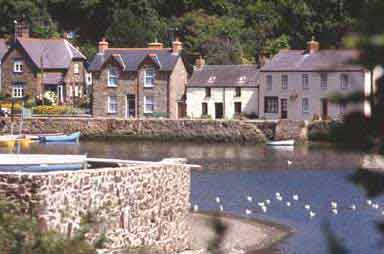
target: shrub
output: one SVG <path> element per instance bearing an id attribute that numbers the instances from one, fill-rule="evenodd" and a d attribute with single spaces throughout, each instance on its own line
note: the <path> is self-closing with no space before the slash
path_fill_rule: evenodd
<path id="1" fill-rule="evenodd" d="M 79 110 L 76 109 L 72 107 L 67 106 L 63 106 L 54 105 L 50 106 L 38 106 L 33 108 L 33 112 L 34 114 L 51 115 L 56 115 L 73 114 L 80 113 Z"/>
<path id="2" fill-rule="evenodd" d="M 205 114 L 201 116 L 201 119 L 212 119 L 212 116 L 210 115 Z"/>
<path id="3" fill-rule="evenodd" d="M 4 109 L 8 111 L 9 112 L 11 112 L 12 104 L 13 103 L 7 102 L 3 103 L 0 103 L 1 108 L 4 110 Z M 17 103 L 15 103 L 14 106 L 14 113 L 20 113 L 22 109 L 22 108 L 21 104 Z"/>
<path id="4" fill-rule="evenodd" d="M 161 118 L 167 118 L 169 114 L 166 112 L 155 112 L 151 113 L 145 113 L 144 116 L 146 117 Z"/>

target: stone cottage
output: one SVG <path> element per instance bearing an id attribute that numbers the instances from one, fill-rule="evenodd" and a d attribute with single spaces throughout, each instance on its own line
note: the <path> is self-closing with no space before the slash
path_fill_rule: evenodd
<path id="1" fill-rule="evenodd" d="M 187 80 L 187 72 L 181 56 L 182 47 L 182 43 L 177 40 L 172 43 L 172 48 L 164 48 L 162 43 L 157 42 L 149 43 L 147 48 L 110 48 L 107 41 L 104 38 L 99 44 L 99 51 L 90 64 L 89 70 L 92 74 L 93 84 L 93 116 L 100 117 L 137 118 L 146 117 L 156 117 L 161 116 L 175 119 L 185 116 L 185 104 L 184 100 L 185 88 Z"/>
<path id="2" fill-rule="evenodd" d="M 371 72 L 358 65 L 350 63 L 359 58 L 359 52 L 355 50 L 341 50 L 337 49 L 327 50 L 320 50 L 320 44 L 313 39 L 308 42 L 307 49 L 299 50 L 281 50 L 271 61 L 261 68 L 260 75 L 261 84 L 260 95 L 260 116 L 269 119 L 310 120 L 314 118 L 329 119 L 327 118 L 338 119 L 348 112 L 357 110 L 363 112 L 367 115 L 370 114 L 370 108 L 368 103 L 353 105 L 345 105 L 331 104 L 328 99 L 330 95 L 336 92 L 346 95 L 358 91 L 362 91 L 368 96 L 373 88 L 371 77 Z"/>
<path id="3" fill-rule="evenodd" d="M 187 107 L 187 116 L 194 118 L 231 119 L 242 114 L 252 117 L 257 117 L 259 112 L 258 98 L 259 84 L 258 86 L 259 70 L 256 65 L 204 65 L 204 59 L 200 57 L 196 61 L 195 70 L 187 85 L 186 101 Z"/>
<path id="4" fill-rule="evenodd" d="M 57 96 L 57 102 L 62 103 L 71 102 L 85 96 L 85 70 L 84 65 L 86 58 L 79 50 L 66 39 L 52 39 L 30 38 L 28 27 L 20 28 L 16 27 L 16 36 L 11 44 L 11 47 L 4 57 L 2 67 L 2 92 L 15 98 L 21 98 L 26 96 L 33 97 L 42 98 L 47 91 L 53 91 Z"/>

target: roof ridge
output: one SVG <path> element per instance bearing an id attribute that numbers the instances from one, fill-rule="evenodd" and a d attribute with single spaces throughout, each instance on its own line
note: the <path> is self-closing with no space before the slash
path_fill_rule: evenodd
<path id="1" fill-rule="evenodd" d="M 18 40 L 35 40 L 50 41 L 63 41 L 66 39 L 62 38 L 40 38 L 24 37 L 17 37 Z"/>
<path id="2" fill-rule="evenodd" d="M 106 49 L 106 51 L 113 50 L 153 50 L 157 51 L 166 50 L 171 50 L 171 48 L 160 48 L 162 49 L 158 48 L 110 48 Z"/>

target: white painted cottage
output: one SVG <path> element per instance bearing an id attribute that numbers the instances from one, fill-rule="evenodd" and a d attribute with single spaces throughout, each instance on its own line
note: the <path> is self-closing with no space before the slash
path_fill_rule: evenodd
<path id="1" fill-rule="evenodd" d="M 198 58 L 195 70 L 187 85 L 186 96 L 187 116 L 193 118 L 232 119 L 241 114 L 251 117 L 256 117 L 259 111 L 258 96 L 259 84 L 258 86 L 259 72 L 256 65 L 205 65 L 203 58 Z"/>
<path id="2" fill-rule="evenodd" d="M 337 92 L 345 95 L 357 91 L 361 91 L 368 95 L 370 94 L 373 87 L 371 76 L 371 72 L 358 65 L 350 63 L 354 60 L 358 59 L 360 53 L 356 50 L 320 50 L 320 44 L 312 39 L 305 50 L 281 50 L 271 61 L 261 68 L 260 73 L 260 117 L 268 119 L 278 119 L 307 120 L 319 117 L 323 119 L 339 119 L 347 112 L 359 110 L 369 116 L 370 112 L 370 108 L 368 103 L 351 105 L 345 105 L 331 104 L 328 98 L 331 94 Z"/>

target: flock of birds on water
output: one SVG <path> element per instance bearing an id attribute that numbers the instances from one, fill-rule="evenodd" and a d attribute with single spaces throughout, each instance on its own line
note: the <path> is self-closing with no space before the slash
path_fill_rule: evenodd
<path id="1" fill-rule="evenodd" d="M 297 194 L 293 194 L 292 199 L 288 200 L 289 199 L 283 197 L 281 193 L 275 192 L 275 198 L 276 202 L 283 203 L 287 208 L 291 207 L 296 204 L 301 205 L 307 213 L 309 218 L 312 219 L 316 217 L 317 215 L 314 208 L 311 204 L 307 203 L 303 204 L 299 203 L 301 197 Z M 271 207 L 272 201 L 271 199 L 267 199 L 260 202 L 254 202 L 254 198 L 249 195 L 245 197 L 248 203 L 257 205 L 258 209 L 253 209 L 247 208 L 244 212 L 247 217 L 255 213 L 261 212 L 265 214 L 267 213 L 269 208 Z M 339 203 L 335 201 L 331 201 L 329 204 L 329 211 L 334 215 L 338 215 L 340 211 L 344 210 L 357 211 L 359 207 L 355 204 L 352 204 L 346 207 L 342 207 Z M 379 210 L 380 208 L 384 209 L 384 205 L 381 208 L 379 204 L 368 199 L 366 200 L 364 205 L 358 206 L 361 208 L 371 208 L 375 210 Z M 218 195 L 215 199 L 216 204 L 217 202 L 219 212 L 224 212 L 224 206 L 220 197 Z M 193 207 L 193 212 L 199 212 L 199 207 L 196 203 Z M 384 210 L 381 210 L 381 214 L 384 215 Z"/>

